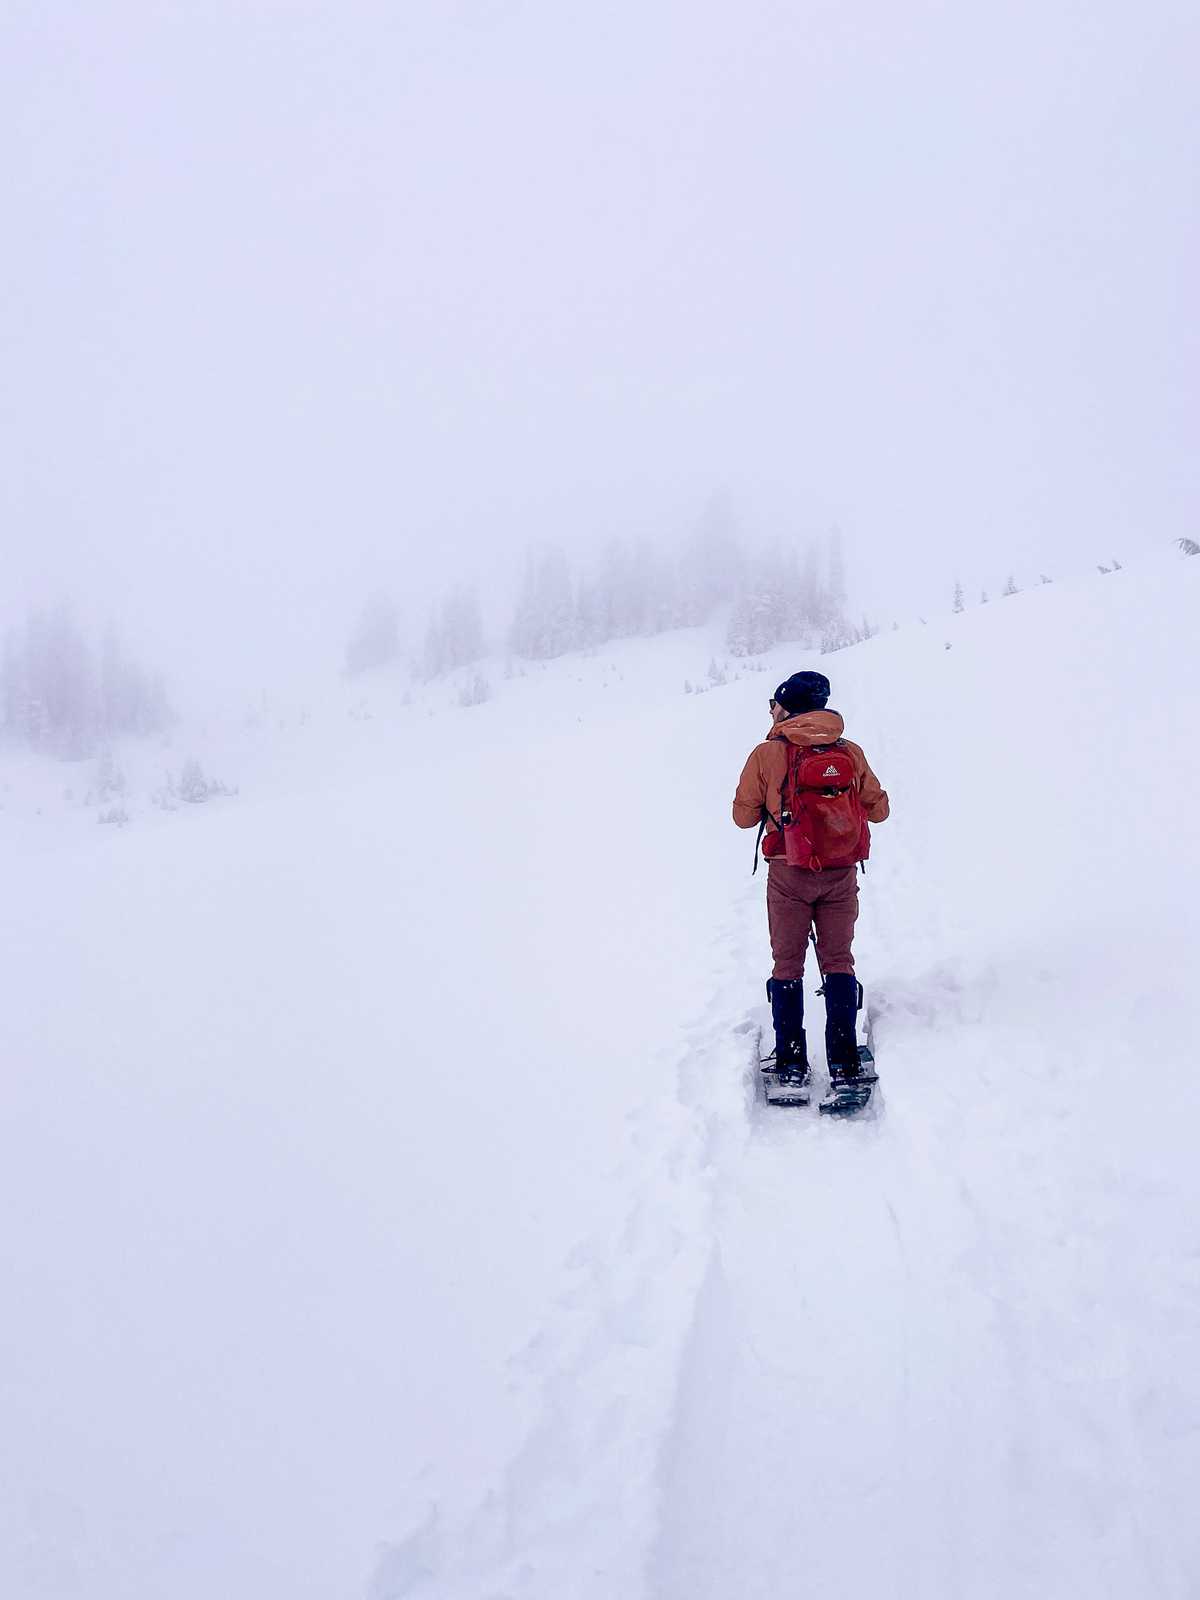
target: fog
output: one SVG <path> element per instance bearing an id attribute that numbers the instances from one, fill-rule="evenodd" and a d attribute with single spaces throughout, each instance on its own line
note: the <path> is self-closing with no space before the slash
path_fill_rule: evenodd
<path id="1" fill-rule="evenodd" d="M 0 0 L 0 975 L 0 1600 L 721 1600 L 786 1595 L 1195 1599 L 1200 1590 L 1197 1174 L 1200 840 L 1178 815 L 1200 781 L 1194 681 L 1200 385 L 1200 4 L 1187 0 Z M 824 717 L 777 686 L 815 666 L 832 678 Z M 1117 839 L 1138 870 L 1103 873 Z"/>
<path id="2" fill-rule="evenodd" d="M 1196 529 L 1198 14 L 1189 2 L 941 4 L 668 1 L 587 8 L 532 0 L 312 4 L 271 0 L 10 4 L 5 7 L 0 90 L 5 108 L 3 615 L 65 596 L 83 615 L 112 620 L 175 676 L 315 661 L 334 670 L 354 614 L 370 591 L 388 589 L 419 618 L 441 583 L 473 574 L 492 598 L 512 584 L 531 539 L 591 546 L 610 533 L 667 541 L 686 531 L 721 487 L 754 534 L 789 539 L 843 529 L 855 602 L 884 622 L 948 600 L 956 576 L 970 588 L 1131 557 Z"/>

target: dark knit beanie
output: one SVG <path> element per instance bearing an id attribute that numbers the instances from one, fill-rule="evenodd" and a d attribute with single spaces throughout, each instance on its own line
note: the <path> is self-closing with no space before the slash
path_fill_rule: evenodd
<path id="1" fill-rule="evenodd" d="M 789 714 L 796 714 L 825 708 L 831 689 L 829 680 L 821 673 L 809 671 L 802 671 L 792 675 L 775 689 L 774 698 Z"/>

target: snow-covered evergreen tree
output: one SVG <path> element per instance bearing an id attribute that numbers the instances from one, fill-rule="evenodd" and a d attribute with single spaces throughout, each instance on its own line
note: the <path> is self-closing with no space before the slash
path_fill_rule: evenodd
<path id="1" fill-rule="evenodd" d="M 640 629 L 640 602 L 637 594 L 633 562 L 628 544 L 625 540 L 613 537 L 607 541 L 602 555 L 596 580 L 601 614 L 605 619 L 604 640 L 634 636 Z"/>
<path id="2" fill-rule="evenodd" d="M 576 598 L 567 561 L 562 551 L 554 546 L 546 546 L 529 555 L 510 631 L 510 645 L 514 653 L 527 659 L 552 659 L 578 646 Z"/>
<path id="3" fill-rule="evenodd" d="M 756 584 L 747 587 L 736 601 L 731 613 L 726 642 L 731 654 L 742 657 L 764 653 L 778 641 L 778 605 L 776 596 Z"/>
<path id="4" fill-rule="evenodd" d="M 103 737 L 111 738 L 124 733 L 143 735 L 158 731 L 170 720 L 162 679 L 152 676 L 126 655 L 115 632 L 110 627 L 101 645 L 98 692 L 99 728 Z"/>
<path id="5" fill-rule="evenodd" d="M 610 637 L 608 612 L 598 585 L 591 575 L 583 575 L 576 581 L 574 606 L 575 616 L 573 631 L 579 649 L 587 649 L 603 643 Z"/>
<path id="6" fill-rule="evenodd" d="M 847 602 L 847 588 L 843 539 L 840 529 L 834 528 L 829 535 L 827 555 L 827 579 L 825 589 L 825 621 L 832 621 L 843 616 Z"/>
<path id="7" fill-rule="evenodd" d="M 144 735 L 159 730 L 170 720 L 163 683 L 125 656 L 114 633 L 108 631 L 98 655 L 66 607 L 49 612 L 32 612 L 22 627 L 8 629 L 0 659 L 0 725 L 5 736 L 49 754 L 76 760 L 91 754 L 102 741 L 124 734 Z"/>
<path id="8" fill-rule="evenodd" d="M 345 671 L 352 676 L 387 664 L 395 659 L 399 650 L 399 618 L 397 605 L 386 595 L 377 591 L 365 603 L 346 647 L 345 658 Z"/>
<path id="9" fill-rule="evenodd" d="M 822 654 L 831 653 L 861 641 L 859 631 L 842 616 L 828 619 L 821 635 L 820 648 Z"/>
<path id="10" fill-rule="evenodd" d="M 426 635 L 423 666 L 425 677 L 434 677 L 477 661 L 484 653 L 484 636 L 477 590 L 470 584 L 458 584 L 446 594 L 432 615 Z"/>
<path id="11" fill-rule="evenodd" d="M 745 578 L 731 613 L 727 643 L 732 653 L 740 655 L 758 654 L 783 641 L 816 646 L 818 641 L 836 638 L 846 643 L 854 633 L 835 597 L 844 588 L 844 580 L 836 571 L 828 582 L 820 582 L 820 553 L 814 545 L 808 545 L 802 561 L 797 548 L 775 541 L 744 565 Z"/>
<path id="12" fill-rule="evenodd" d="M 93 662 L 88 643 L 65 606 L 31 619 L 29 673 L 37 688 L 43 712 L 42 741 L 47 750 L 76 759 L 88 753 L 96 736 L 96 687 Z"/>
<path id="13" fill-rule="evenodd" d="M 675 586 L 676 626 L 693 626 L 704 622 L 738 590 L 742 575 L 742 553 L 731 499 L 727 491 L 718 491 L 710 499 L 696 526 L 685 540 L 680 556 Z"/>
<path id="14" fill-rule="evenodd" d="M 459 690 L 458 701 L 460 707 L 467 708 L 482 704 L 490 699 L 491 691 L 488 680 L 481 671 L 476 670 L 463 684 Z"/>
<path id="15" fill-rule="evenodd" d="M 10 627 L 5 634 L 2 661 L 0 665 L 0 716 L 4 733 L 9 739 L 24 738 L 27 724 L 27 704 L 29 691 L 26 676 L 26 664 L 22 641 L 18 628 Z"/>
<path id="16" fill-rule="evenodd" d="M 805 642 L 813 638 L 823 625 L 828 608 L 827 595 L 820 578 L 819 553 L 816 544 L 809 540 L 801 560 L 798 549 L 793 548 L 785 566 L 786 610 L 782 638 Z"/>

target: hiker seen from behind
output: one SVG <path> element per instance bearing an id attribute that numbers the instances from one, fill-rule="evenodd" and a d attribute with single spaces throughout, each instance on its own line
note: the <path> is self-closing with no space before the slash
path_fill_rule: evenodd
<path id="1" fill-rule="evenodd" d="M 733 804 L 733 819 L 740 828 L 759 828 L 763 856 L 768 862 L 767 907 L 774 970 L 767 985 L 777 1048 L 768 1068 L 800 1098 L 807 1099 L 809 1069 L 804 1020 L 803 978 L 810 934 L 814 935 L 826 1007 L 826 1051 L 833 1091 L 861 1077 L 856 1017 L 862 994 L 855 972 L 853 937 L 859 909 L 858 872 L 870 851 L 870 826 L 889 817 L 889 800 L 860 747 L 845 738 L 843 717 L 827 707 L 831 683 L 822 673 L 807 671 L 795 673 L 777 688 L 770 701 L 772 723 L 766 738 L 752 751 L 741 774 Z"/>

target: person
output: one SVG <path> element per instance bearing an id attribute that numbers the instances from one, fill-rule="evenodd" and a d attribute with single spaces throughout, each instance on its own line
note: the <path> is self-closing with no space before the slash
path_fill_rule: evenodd
<path id="1" fill-rule="evenodd" d="M 774 1070 L 795 1082 L 807 1083 L 809 1074 L 804 1019 L 803 973 L 810 934 L 814 923 L 826 1005 L 826 1044 L 831 1083 L 852 1082 L 860 1070 L 856 1024 L 859 996 L 852 946 L 858 911 L 858 864 L 829 867 L 790 865 L 771 834 L 778 832 L 786 802 L 783 792 L 789 769 L 789 747 L 836 747 L 849 758 L 865 822 L 880 823 L 889 816 L 889 800 L 860 747 L 843 738 L 844 718 L 826 706 L 832 688 L 824 674 L 802 670 L 779 685 L 770 701 L 772 727 L 744 765 L 733 804 L 733 820 L 741 828 L 765 827 L 764 855 L 769 860 L 767 895 L 768 924 L 774 965 L 768 986 L 776 1044 Z"/>

